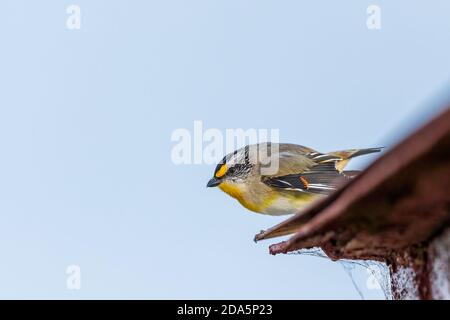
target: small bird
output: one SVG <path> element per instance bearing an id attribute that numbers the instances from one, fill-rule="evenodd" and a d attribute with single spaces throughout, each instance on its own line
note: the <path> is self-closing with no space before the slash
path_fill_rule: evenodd
<path id="1" fill-rule="evenodd" d="M 225 156 L 215 169 L 213 178 L 207 183 L 207 187 L 218 187 L 227 194 L 236 199 L 246 208 L 255 212 L 270 215 L 282 215 L 295 213 L 311 204 L 316 200 L 328 195 L 357 175 L 359 171 L 343 171 L 351 158 L 381 151 L 382 148 L 352 149 L 327 153 L 322 153 L 301 145 L 282 143 L 261 143 L 253 145 L 248 145 Z"/>

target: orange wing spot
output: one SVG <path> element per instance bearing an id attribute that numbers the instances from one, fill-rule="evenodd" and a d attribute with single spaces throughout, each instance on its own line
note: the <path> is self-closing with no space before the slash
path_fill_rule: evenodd
<path id="1" fill-rule="evenodd" d="M 303 184 L 305 189 L 308 189 L 309 187 L 309 182 L 303 177 L 301 176 L 299 177 Z"/>

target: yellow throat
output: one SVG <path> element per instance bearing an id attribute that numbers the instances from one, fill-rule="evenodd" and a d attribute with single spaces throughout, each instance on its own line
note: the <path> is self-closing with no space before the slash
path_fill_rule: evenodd
<path id="1" fill-rule="evenodd" d="M 315 198 L 319 198 L 321 195 L 316 195 L 304 193 L 282 193 L 275 191 L 261 193 L 261 198 L 254 199 L 248 194 L 244 187 L 235 184 L 224 182 L 219 185 L 220 189 L 232 197 L 238 200 L 240 204 L 249 210 L 259 213 L 262 213 L 271 215 L 290 214 L 295 212 L 311 203 Z"/>
<path id="2" fill-rule="evenodd" d="M 259 212 L 262 208 L 256 204 L 252 202 L 247 201 L 244 196 L 243 190 L 236 185 L 225 182 L 224 182 L 219 185 L 220 189 L 232 197 L 236 199 L 246 208 L 252 211 Z"/>

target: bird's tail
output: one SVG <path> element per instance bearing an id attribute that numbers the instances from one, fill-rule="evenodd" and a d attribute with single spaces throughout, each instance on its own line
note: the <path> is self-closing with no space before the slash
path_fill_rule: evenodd
<path id="1" fill-rule="evenodd" d="M 348 163 L 350 159 L 360 156 L 379 152 L 384 148 L 382 147 L 378 147 L 380 148 L 374 148 L 356 149 L 352 149 L 341 151 L 337 151 L 329 153 L 329 155 L 335 156 L 341 158 L 342 160 L 337 161 L 336 164 L 336 169 L 341 172 L 343 171 L 345 167 Z"/>

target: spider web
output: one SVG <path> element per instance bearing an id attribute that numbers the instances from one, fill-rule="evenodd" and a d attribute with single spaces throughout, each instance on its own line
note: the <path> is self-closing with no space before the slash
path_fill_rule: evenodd
<path id="1" fill-rule="evenodd" d="M 342 259 L 335 262 L 340 264 L 350 279 L 354 287 L 361 299 L 365 300 L 364 294 L 360 284 L 357 283 L 355 275 L 358 267 L 364 268 L 374 281 L 373 285 L 378 285 L 381 290 L 382 290 L 386 300 L 392 300 L 392 297 L 390 281 L 390 275 L 389 270 L 385 263 L 371 260 L 356 260 Z M 313 256 L 332 260 L 319 248 L 312 248 L 310 249 L 301 249 L 287 254 Z"/>

